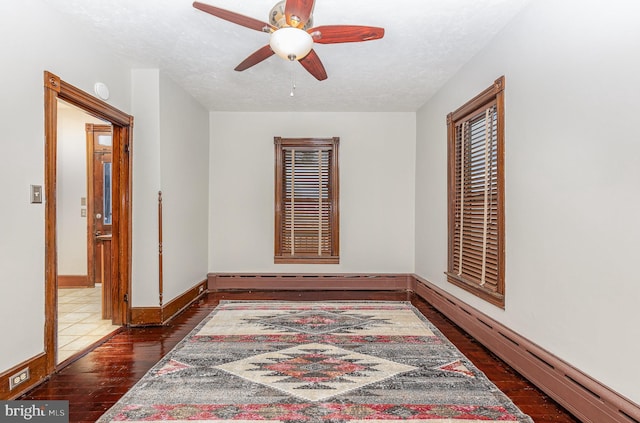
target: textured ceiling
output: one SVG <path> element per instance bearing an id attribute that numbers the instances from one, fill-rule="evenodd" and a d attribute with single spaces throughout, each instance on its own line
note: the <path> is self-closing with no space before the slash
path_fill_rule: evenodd
<path id="1" fill-rule="evenodd" d="M 207 14 L 192 7 L 192 0 L 42 0 L 49 6 L 70 17 L 70 22 L 112 47 L 136 68 L 158 68 L 211 111 L 416 111 L 466 62 L 478 52 L 529 0 L 316 0 L 313 17 L 315 25 L 348 24 L 385 27 L 385 38 L 361 43 L 315 44 L 314 48 L 326 68 L 328 80 L 318 82 L 299 65 L 274 56 L 242 72 L 234 71 L 235 66 L 269 41 L 269 35 L 236 25 Z M 277 0 L 200 0 L 206 3 L 265 21 Z M 296 87 L 294 97 L 290 96 L 292 80 Z"/>

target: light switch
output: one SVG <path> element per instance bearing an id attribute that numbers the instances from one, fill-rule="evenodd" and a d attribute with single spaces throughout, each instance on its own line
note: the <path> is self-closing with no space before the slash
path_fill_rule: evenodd
<path id="1" fill-rule="evenodd" d="M 81 206 L 86 206 L 86 197 L 81 197 Z"/>
<path id="2" fill-rule="evenodd" d="M 34 204 L 38 204 L 43 202 L 42 197 L 42 186 L 40 185 L 31 185 L 31 203 Z"/>

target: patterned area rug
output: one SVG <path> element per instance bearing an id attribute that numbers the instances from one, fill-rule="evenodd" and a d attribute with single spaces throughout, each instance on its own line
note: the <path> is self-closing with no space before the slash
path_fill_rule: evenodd
<path id="1" fill-rule="evenodd" d="M 409 302 L 258 302 L 224 301 L 98 421 L 102 423 L 117 421 L 208 421 L 242 423 L 259 422 L 359 423 L 409 421 L 415 423 L 532 422 L 467 359 Z"/>

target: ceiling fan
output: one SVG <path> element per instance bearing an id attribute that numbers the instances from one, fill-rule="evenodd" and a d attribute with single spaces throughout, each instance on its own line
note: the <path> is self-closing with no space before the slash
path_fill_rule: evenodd
<path id="1" fill-rule="evenodd" d="M 291 61 L 299 61 L 304 68 L 319 81 L 327 79 L 327 73 L 319 57 L 313 49 L 313 43 L 328 44 L 358 42 L 380 39 L 384 36 L 384 28 L 354 25 L 330 25 L 313 27 L 313 20 L 312 16 L 315 0 L 282 0 L 273 7 L 269 15 L 269 23 L 197 1 L 192 4 L 195 8 L 230 22 L 252 29 L 270 34 L 270 43 L 259 49 L 249 56 L 236 67 L 235 71 L 243 71 L 261 62 L 274 54 Z"/>

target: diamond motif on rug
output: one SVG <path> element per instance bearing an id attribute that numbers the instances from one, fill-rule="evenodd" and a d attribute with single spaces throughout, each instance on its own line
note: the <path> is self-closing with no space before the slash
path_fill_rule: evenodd
<path id="1" fill-rule="evenodd" d="M 472 378 L 475 377 L 474 373 L 469 370 L 460 360 L 456 360 L 456 361 L 437 367 L 438 370 L 459 374 Z"/>
<path id="2" fill-rule="evenodd" d="M 441 422 L 460 423 L 533 423 L 467 359 L 414 307 L 405 302 L 364 302 L 354 301 L 320 302 L 221 301 L 220 305 L 105 414 L 97 423 L 185 421 L 243 423 L 258 423 L 268 421 L 275 423 L 388 423 L 400 421 L 411 423 Z"/>
<path id="3" fill-rule="evenodd" d="M 160 376 L 181 371 L 185 369 L 191 368 L 191 366 L 185 364 L 174 360 L 169 360 L 165 365 L 156 372 L 156 376 Z"/>
<path id="4" fill-rule="evenodd" d="M 320 401 L 415 369 L 415 367 L 368 355 L 354 352 L 330 345 L 312 343 L 289 348 L 275 352 L 261 354 L 215 367 L 243 378 L 287 393 L 308 401 Z"/>
<path id="5" fill-rule="evenodd" d="M 264 319 L 258 322 L 262 324 L 293 331 L 312 334 L 317 334 L 332 333 L 338 331 L 343 331 L 350 328 L 361 327 L 373 320 L 368 317 L 359 317 L 351 315 L 322 310 L 309 310 L 290 314 L 282 315 Z"/>

